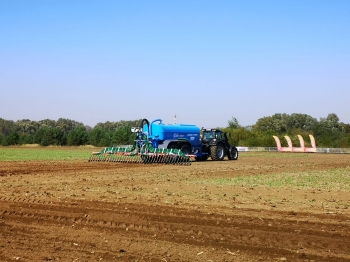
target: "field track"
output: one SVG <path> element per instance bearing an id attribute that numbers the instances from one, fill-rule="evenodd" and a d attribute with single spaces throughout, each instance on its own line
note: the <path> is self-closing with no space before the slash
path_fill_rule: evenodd
<path id="1" fill-rule="evenodd" d="M 350 155 L 267 153 L 241 153 L 239 161 L 205 162 L 196 162 L 189 166 L 128 164 L 79 161 L 0 161 L 0 261 L 214 261 L 350 261 L 350 194 L 345 184 L 333 188 L 321 187 L 288 187 L 235 184 L 229 180 L 236 177 L 249 177 L 312 172 L 333 172 L 339 168 L 349 175 Z"/>

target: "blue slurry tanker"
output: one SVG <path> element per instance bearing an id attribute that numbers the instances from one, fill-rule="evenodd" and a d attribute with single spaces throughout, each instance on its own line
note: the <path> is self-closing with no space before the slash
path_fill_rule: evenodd
<path id="1" fill-rule="evenodd" d="M 161 119 L 154 120 L 150 123 L 145 119 L 142 121 L 143 125 L 143 132 L 148 138 L 152 142 L 153 147 L 157 148 L 174 149 L 180 149 L 183 153 L 187 155 L 192 153 L 199 148 L 200 144 L 200 128 L 195 125 L 187 124 L 175 124 L 167 125 L 163 123 Z"/>

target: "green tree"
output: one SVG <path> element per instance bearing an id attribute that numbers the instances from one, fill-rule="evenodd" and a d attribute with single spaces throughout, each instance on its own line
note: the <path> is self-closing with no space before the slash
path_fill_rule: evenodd
<path id="1" fill-rule="evenodd" d="M 238 118 L 233 117 L 232 116 L 231 120 L 228 121 L 228 128 L 235 129 L 241 128 L 240 127 L 239 123 L 237 119 Z"/>
<path id="2" fill-rule="evenodd" d="M 88 138 L 89 144 L 96 146 L 111 146 L 114 144 L 126 143 L 124 142 L 129 141 L 131 140 L 128 140 L 128 134 L 132 131 L 128 131 L 129 127 L 122 127 L 117 129 L 117 131 L 110 130 L 106 128 L 99 126 L 100 127 L 96 127 L 88 133 Z"/>
<path id="3" fill-rule="evenodd" d="M 7 138 L 7 144 L 10 145 L 17 145 L 19 141 L 19 134 L 17 132 L 13 131 L 12 131 Z"/>
<path id="4" fill-rule="evenodd" d="M 1 140 L 1 145 L 4 146 L 8 146 L 9 145 L 7 141 L 7 137 L 5 136 L 3 136 Z"/>
<path id="5" fill-rule="evenodd" d="M 34 137 L 34 142 L 43 146 L 54 145 L 63 145 L 64 132 L 59 128 L 46 126 L 41 126 L 35 134 Z"/>
<path id="6" fill-rule="evenodd" d="M 286 118 L 287 126 L 287 131 L 292 129 L 309 130 L 309 131 L 313 129 L 317 123 L 317 120 L 308 115 L 304 114 L 298 114 L 294 113 L 292 114 Z"/>
<path id="7" fill-rule="evenodd" d="M 102 137 L 103 139 L 105 130 L 103 128 L 99 127 L 96 127 L 89 132 L 88 133 L 88 141 L 90 145 L 98 146 L 102 146 L 101 143 Z"/>
<path id="8" fill-rule="evenodd" d="M 276 133 L 282 133 L 287 131 L 288 114 L 282 114 L 278 113 L 271 116 L 258 119 L 258 120 L 254 126 L 253 124 L 253 130 L 256 131 L 264 132 L 268 131 L 272 131 Z"/>
<path id="9" fill-rule="evenodd" d="M 6 136 L 8 136 L 11 132 L 15 131 L 14 125 L 14 121 L 8 120 L 7 120 L 0 118 L 0 133 Z"/>
<path id="10" fill-rule="evenodd" d="M 68 133 L 67 142 L 68 145 L 70 146 L 74 146 L 85 145 L 88 140 L 88 135 L 86 130 L 84 126 L 78 126 L 77 128 L 73 130 Z"/>
<path id="11" fill-rule="evenodd" d="M 113 131 L 109 130 L 105 130 L 105 133 L 104 131 L 103 136 L 100 142 L 101 146 L 112 146 L 113 144 Z"/>
<path id="12" fill-rule="evenodd" d="M 34 135 L 30 134 L 23 134 L 25 135 L 20 135 L 20 144 L 33 144 L 34 139 Z"/>
<path id="13" fill-rule="evenodd" d="M 337 115 L 333 113 L 331 113 L 325 118 L 320 118 L 320 120 L 314 128 L 313 133 L 314 131 L 316 142 L 317 140 L 317 145 L 320 147 L 337 147 L 340 145 L 340 141 L 342 141 L 344 136 L 346 135 L 346 132 L 339 122 L 339 119 Z"/>
<path id="14" fill-rule="evenodd" d="M 113 144 L 121 145 L 132 144 L 133 144 L 134 140 L 136 136 L 135 134 L 131 132 L 131 127 L 127 125 L 128 126 L 123 126 L 118 128 L 117 131 L 114 132 L 112 140 Z"/>
<path id="15" fill-rule="evenodd" d="M 75 129 L 80 126 L 84 126 L 83 123 L 68 119 L 63 118 L 59 118 L 56 123 L 56 126 L 63 130 L 64 133 L 69 134 L 67 133 Z"/>

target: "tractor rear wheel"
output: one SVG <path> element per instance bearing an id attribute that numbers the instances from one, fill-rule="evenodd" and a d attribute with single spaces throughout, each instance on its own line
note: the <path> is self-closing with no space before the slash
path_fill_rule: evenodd
<path id="1" fill-rule="evenodd" d="M 221 145 L 217 145 L 215 146 L 211 146 L 210 150 L 211 154 L 211 156 L 212 160 L 216 161 L 216 160 L 220 161 L 224 159 L 225 153 L 224 147 Z"/>

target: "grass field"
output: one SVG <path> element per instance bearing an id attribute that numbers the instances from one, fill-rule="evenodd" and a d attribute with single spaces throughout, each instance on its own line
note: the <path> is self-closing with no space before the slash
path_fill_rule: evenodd
<path id="1" fill-rule="evenodd" d="M 88 160 L 90 156 L 92 151 L 100 151 L 100 148 L 80 147 L 0 147 L 0 161 L 29 161 L 52 160 L 65 160 L 63 161 L 72 160 Z"/>
<path id="2" fill-rule="evenodd" d="M 271 174 L 248 176 L 240 176 L 232 178 L 213 179 L 209 180 L 198 181 L 194 182 L 199 184 L 228 185 L 239 185 L 243 187 L 251 187 L 262 186 L 267 187 L 304 188 L 322 189 L 345 190 L 350 190 L 350 167 L 345 168 L 338 168 L 329 170 L 311 171 L 313 172 L 307 171 L 295 173 L 293 172 L 278 174 L 271 173 Z"/>

